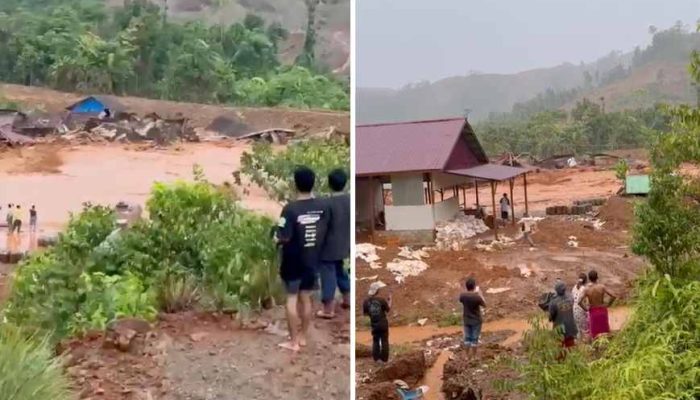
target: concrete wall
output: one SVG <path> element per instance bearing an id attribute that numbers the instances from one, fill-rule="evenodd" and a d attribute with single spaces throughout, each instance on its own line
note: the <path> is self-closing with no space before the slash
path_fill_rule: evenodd
<path id="1" fill-rule="evenodd" d="M 453 197 L 440 202 L 435 203 L 433 207 L 434 211 L 434 221 L 437 222 L 451 220 L 459 211 L 459 205 L 456 197 Z"/>
<path id="2" fill-rule="evenodd" d="M 358 179 L 356 182 L 355 193 L 356 191 L 356 224 L 363 225 L 371 225 L 372 204 L 369 198 L 371 192 L 370 180 Z M 381 184 L 378 179 L 373 181 L 374 189 L 375 212 L 378 213 L 383 209 L 383 197 Z"/>
<path id="3" fill-rule="evenodd" d="M 422 174 L 418 174 L 414 175 L 391 175 L 391 185 L 393 205 L 396 206 L 413 206 L 424 205 L 424 187 Z"/>
<path id="4" fill-rule="evenodd" d="M 429 205 L 423 205 L 419 206 L 385 206 L 386 230 L 430 230 L 434 229 L 433 211 L 433 207 Z"/>

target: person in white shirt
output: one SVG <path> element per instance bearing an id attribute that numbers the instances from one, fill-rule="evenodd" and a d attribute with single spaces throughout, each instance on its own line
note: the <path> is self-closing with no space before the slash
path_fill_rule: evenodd
<path id="1" fill-rule="evenodd" d="M 523 234 L 524 239 L 529 243 L 531 247 L 536 247 L 531 237 L 531 236 L 535 229 L 535 222 L 526 212 L 520 222 L 521 230 Z"/>
<path id="2" fill-rule="evenodd" d="M 500 200 L 501 218 L 505 221 L 507 221 L 509 216 L 511 203 L 509 198 L 508 198 L 507 194 L 504 193 L 502 198 Z"/>

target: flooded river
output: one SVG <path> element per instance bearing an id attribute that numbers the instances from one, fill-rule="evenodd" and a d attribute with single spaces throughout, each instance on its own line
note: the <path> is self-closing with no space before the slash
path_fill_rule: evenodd
<path id="1" fill-rule="evenodd" d="M 239 168 L 241 154 L 250 147 L 243 144 L 227 147 L 209 143 L 183 144 L 176 149 L 158 150 L 151 149 L 139 150 L 113 145 L 90 145 L 73 147 L 37 146 L 0 154 L 0 202 L 2 206 L 0 213 L 4 217 L 7 203 L 19 203 L 26 212 L 33 204 L 37 207 L 40 233 L 60 231 L 68 220 L 70 212 L 79 212 L 84 202 L 91 202 L 96 204 L 113 205 L 121 200 L 144 205 L 154 182 L 170 182 L 180 179 L 192 179 L 193 164 L 198 164 L 203 168 L 207 178 L 215 184 L 233 180 L 231 173 Z M 269 199 L 261 189 L 254 187 L 243 198 L 243 204 L 248 208 L 274 216 L 279 212 L 281 206 Z M 42 170 L 46 159 L 55 164 L 50 170 Z M 30 242 L 28 237 L 23 237 L 20 246 L 27 246 Z"/>

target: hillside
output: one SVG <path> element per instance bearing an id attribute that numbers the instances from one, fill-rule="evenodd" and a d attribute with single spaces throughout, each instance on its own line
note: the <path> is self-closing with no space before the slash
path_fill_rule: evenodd
<path id="1" fill-rule="evenodd" d="M 446 78 L 432 83 L 426 82 L 408 85 L 398 90 L 371 88 L 357 88 L 357 118 L 359 123 L 436 118 L 463 115 L 468 110 L 470 118 L 475 121 L 483 120 L 493 113 L 506 113 L 517 110 L 519 114 L 541 111 L 548 109 L 570 109 L 583 98 L 598 100 L 604 96 L 606 110 L 615 111 L 651 106 L 659 102 L 675 103 L 694 102 L 696 98 L 695 88 L 691 85 L 687 70 L 687 60 L 691 51 L 700 49 L 700 34 L 687 32 L 679 25 L 666 30 L 655 32 L 650 46 L 627 53 L 613 52 L 591 63 L 565 64 L 549 68 L 536 69 L 513 74 L 477 74 Z"/>
<path id="2" fill-rule="evenodd" d="M 281 50 L 283 62 L 290 63 L 302 52 L 307 20 L 307 9 L 304 0 L 150 0 L 162 8 L 167 7 L 169 18 L 184 21 L 197 20 L 224 25 L 242 21 L 247 14 L 256 14 L 271 22 L 278 22 L 291 33 Z M 336 73 L 345 75 L 349 74 L 350 38 L 350 0 L 333 0 L 322 2 L 317 9 L 318 41 L 316 48 L 318 59 Z M 120 7 L 124 5 L 125 0 L 105 0 L 107 5 L 114 7 Z"/>

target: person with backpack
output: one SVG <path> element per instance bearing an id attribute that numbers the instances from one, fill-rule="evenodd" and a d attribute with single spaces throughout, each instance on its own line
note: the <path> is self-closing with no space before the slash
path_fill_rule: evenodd
<path id="1" fill-rule="evenodd" d="M 379 293 L 387 285 L 380 281 L 371 283 L 368 293 L 369 297 L 363 302 L 363 315 L 369 316 L 371 325 L 371 331 L 373 339 L 372 354 L 375 362 L 387 362 L 389 358 L 389 327 L 387 315 L 391 308 L 391 293 L 386 300 Z"/>

